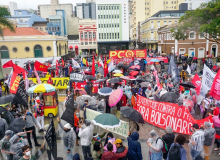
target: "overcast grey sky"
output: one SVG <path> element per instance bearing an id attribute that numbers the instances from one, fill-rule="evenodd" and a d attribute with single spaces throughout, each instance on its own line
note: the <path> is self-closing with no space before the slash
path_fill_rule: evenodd
<path id="1" fill-rule="evenodd" d="M 9 2 L 13 2 L 17 3 L 18 7 L 18 9 L 20 9 L 31 8 L 36 10 L 38 5 L 43 4 L 50 4 L 50 0 L 0 0 L 0 5 L 9 5 Z M 85 0 L 59 0 L 60 5 L 61 4 L 66 3 L 72 3 L 74 5 L 77 3 L 82 3 L 87 1 Z"/>

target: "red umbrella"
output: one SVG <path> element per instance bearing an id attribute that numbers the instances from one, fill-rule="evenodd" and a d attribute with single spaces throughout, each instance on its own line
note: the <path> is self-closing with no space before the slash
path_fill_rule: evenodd
<path id="1" fill-rule="evenodd" d="M 84 74 L 91 75 L 92 75 L 92 73 L 88 71 L 84 71 Z"/>
<path id="2" fill-rule="evenodd" d="M 134 77 L 135 76 L 140 72 L 136 71 L 132 71 L 134 72 L 130 72 L 130 75 Z"/>
<path id="3" fill-rule="evenodd" d="M 193 57 L 194 60 L 199 58 L 197 58 L 197 57 Z"/>
<path id="4" fill-rule="evenodd" d="M 139 69 L 140 71 L 140 66 L 138 65 L 134 65 L 129 67 L 131 69 Z"/>
<path id="5" fill-rule="evenodd" d="M 74 88 L 74 95 L 76 91 L 79 91 L 79 94 L 83 95 L 87 95 L 86 91 L 81 89 L 76 88 L 75 90 Z"/>

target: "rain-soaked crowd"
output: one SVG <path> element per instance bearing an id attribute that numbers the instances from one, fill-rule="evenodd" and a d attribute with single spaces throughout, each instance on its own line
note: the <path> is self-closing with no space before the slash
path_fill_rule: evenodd
<path id="1" fill-rule="evenodd" d="M 60 128 L 64 130 L 63 135 L 63 141 L 68 160 L 90 159 L 97 160 L 140 160 L 148 158 L 142 156 L 141 144 L 139 141 L 139 122 L 129 119 L 129 134 L 127 138 L 128 146 L 123 145 L 123 140 L 116 137 L 110 132 L 106 130 L 100 134 L 94 132 L 94 124 L 86 118 L 86 108 L 88 108 L 103 113 L 108 113 L 115 114 L 118 119 L 122 118 L 127 116 L 121 113 L 121 109 L 125 106 L 136 109 L 137 94 L 152 100 L 165 102 L 176 103 L 180 106 L 186 106 L 191 114 L 196 119 L 201 119 L 209 116 L 213 116 L 213 124 L 206 121 L 202 127 L 197 124 L 193 124 L 191 129 L 192 134 L 188 144 L 191 152 L 187 153 L 183 146 L 187 141 L 186 136 L 181 134 L 175 136 L 171 127 L 167 126 L 165 130 L 165 134 L 161 137 L 153 130 L 145 135 L 150 137 L 147 141 L 149 148 L 149 160 L 160 160 L 164 159 L 171 160 L 186 160 L 189 154 L 192 160 L 209 160 L 210 154 L 214 151 L 219 151 L 220 143 L 220 126 L 219 101 L 212 98 L 208 91 L 204 96 L 196 94 L 195 88 L 191 82 L 193 77 L 197 73 L 202 80 L 202 71 L 205 63 L 214 73 L 218 71 L 217 65 L 213 65 L 212 57 L 201 60 L 199 65 L 196 57 L 187 57 L 187 55 L 179 56 L 171 54 L 167 56 L 169 60 L 168 64 L 161 62 L 153 61 L 152 67 L 146 67 L 147 63 L 145 59 L 139 59 L 135 60 L 128 65 L 124 63 L 115 64 L 109 61 L 107 75 L 105 76 L 105 67 L 101 63 L 100 57 L 97 61 L 97 65 L 95 77 L 92 76 L 91 65 L 78 67 L 74 67 L 71 60 L 64 61 L 59 61 L 61 66 L 55 74 L 54 69 L 50 69 L 48 73 L 38 73 L 42 76 L 48 77 L 48 83 L 53 84 L 51 77 L 68 77 L 71 72 L 79 72 L 85 75 L 87 83 L 83 90 L 76 88 L 73 90 L 75 83 L 67 90 L 67 100 L 73 91 L 75 102 L 74 109 L 74 127 L 69 123 L 63 125 L 59 117 L 57 118 Z M 53 159 L 51 151 L 45 139 L 41 145 L 37 142 L 36 131 L 36 126 L 39 132 L 44 132 L 44 136 L 50 124 L 44 125 L 44 108 L 39 106 L 43 100 L 41 94 L 31 94 L 29 109 L 15 103 L 4 106 L 5 111 L 1 111 L 0 118 L 0 126 L 1 152 L 6 160 L 35 160 L 36 158 L 31 152 L 32 145 L 31 136 L 33 137 L 35 146 L 41 149 L 45 148 L 47 152 L 49 160 Z M 122 89 L 123 94 L 114 107 L 110 107 L 108 99 L 109 98 L 108 89 L 111 88 L 111 92 L 118 89 Z M 170 72 L 168 66 L 173 62 L 177 67 L 177 72 L 179 75 L 173 76 Z M 9 126 L 18 126 L 24 122 L 24 131 L 11 131 Z M 96 80 L 99 85 L 97 94 L 92 93 L 93 88 L 93 84 L 92 80 Z M 76 152 L 76 147 L 82 147 L 83 157 Z M 29 76 L 34 77 L 28 63 L 25 69 L 28 68 Z M 16 122 L 17 124 L 13 124 L 16 117 L 21 117 L 23 122 Z M 83 100 L 79 98 L 86 93 L 90 98 Z M 160 84 L 162 88 L 158 87 L 157 79 L 155 75 L 155 71 L 157 72 Z M 30 82 L 30 86 L 34 86 L 34 82 Z M 0 86 L 0 95 L 2 95 L 1 84 Z M 4 84 L 7 92 L 7 84 Z M 152 55 L 155 59 L 158 57 Z M 98 66 L 100 62 L 102 67 Z M 5 78 L 7 81 L 8 74 Z M 215 144 L 217 145 L 214 149 Z M 94 101 L 94 103 L 89 102 Z"/>

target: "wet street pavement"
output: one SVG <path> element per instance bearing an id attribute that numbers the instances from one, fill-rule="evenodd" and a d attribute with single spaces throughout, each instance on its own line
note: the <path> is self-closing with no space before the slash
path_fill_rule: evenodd
<path id="1" fill-rule="evenodd" d="M 148 151 L 149 153 L 149 148 L 146 143 L 148 138 L 149 138 L 149 132 L 154 129 L 160 137 L 165 134 L 164 130 L 147 123 L 143 124 L 140 124 L 140 132 L 139 130 L 140 137 L 139 141 L 141 144 L 141 145 L 143 160 L 148 160 L 149 158 Z M 65 160 L 67 160 L 66 152 L 64 146 L 62 138 L 63 134 L 63 132 L 61 128 L 59 127 L 57 122 L 56 118 L 57 117 L 53 118 L 57 134 L 57 152 L 58 157 L 61 157 Z M 47 153 L 45 149 L 40 150 L 40 147 L 36 147 L 35 148 L 34 143 L 32 138 L 33 147 L 31 150 L 33 155 L 34 153 L 38 159 L 41 160 L 48 160 Z M 210 157 L 210 160 L 219 160 L 218 152 L 214 151 L 213 151 Z M 38 128 L 37 131 L 38 143 L 41 144 L 42 144 L 43 140 L 43 136 L 44 136 L 42 132 L 38 132 Z M 59 107 L 59 115 L 61 118 L 61 116 L 65 109 L 63 102 L 60 102 Z M 123 137 L 116 134 L 114 134 L 115 137 L 123 140 L 123 144 L 126 146 L 127 146 L 127 142 L 126 138 L 128 137 Z M 100 134 L 101 134 L 105 131 L 102 128 L 95 126 L 94 130 L 94 134 L 96 132 Z M 77 146 L 75 152 L 80 154 L 80 156 L 81 160 L 83 160 L 83 158 L 81 146 L 78 147 Z M 187 159 L 190 160 L 189 153 L 189 148 L 187 142 L 184 146 L 184 147 L 187 151 Z M 45 118 L 45 124 L 49 124 L 51 120 L 50 118 L 46 117 Z M 67 123 L 65 121 L 61 120 L 61 123 L 63 124 Z M 125 121 L 129 121 L 128 120 L 122 117 L 121 119 Z M 0 156 L 0 160 L 2 160 L 3 159 L 1 153 Z M 103 142 L 104 144 L 104 140 L 103 138 Z"/>

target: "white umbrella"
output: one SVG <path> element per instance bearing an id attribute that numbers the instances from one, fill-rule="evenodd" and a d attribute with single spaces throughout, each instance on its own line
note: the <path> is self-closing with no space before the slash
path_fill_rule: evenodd
<path id="1" fill-rule="evenodd" d="M 120 70 L 114 70 L 113 73 L 124 73 Z"/>

